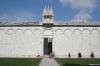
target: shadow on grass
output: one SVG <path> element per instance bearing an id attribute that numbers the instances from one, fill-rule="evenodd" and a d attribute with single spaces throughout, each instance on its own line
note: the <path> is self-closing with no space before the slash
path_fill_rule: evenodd
<path id="1" fill-rule="evenodd" d="M 66 63 L 62 65 L 65 66 L 87 66 L 89 65 L 84 65 L 76 64 L 72 63 L 74 64 Z"/>
<path id="2" fill-rule="evenodd" d="M 89 66 L 89 64 L 96 64 L 100 64 L 100 58 L 55 58 L 55 59 L 58 63 L 59 65 L 64 66 Z M 97 65 L 95 65 L 93 65 L 95 66 Z M 99 66 L 100 66 L 100 65 L 98 65 Z"/>
<path id="3" fill-rule="evenodd" d="M 41 60 L 41 58 L 0 58 L 0 66 L 38 66 Z"/>

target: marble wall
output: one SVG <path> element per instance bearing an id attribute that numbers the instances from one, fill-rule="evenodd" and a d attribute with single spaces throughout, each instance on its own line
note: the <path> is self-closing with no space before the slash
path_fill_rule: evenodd
<path id="1" fill-rule="evenodd" d="M 43 43 L 41 35 L 41 28 L 39 27 L 35 28 L 35 27 L 30 28 L 32 27 L 5 27 L 3 28 L 4 27 L 0 28 L 0 56 L 3 57 L 35 57 L 39 54 L 42 55 L 43 53 L 42 49 L 43 49 L 42 45 Z"/>
<path id="2" fill-rule="evenodd" d="M 95 57 L 99 57 L 100 59 L 100 27 L 63 27 L 59 28 L 61 27 L 57 27 L 55 28 L 54 41 L 53 39 L 54 43 L 53 41 L 55 53 L 57 56 L 58 57 L 63 57 L 61 56 L 66 57 L 68 57 L 69 52 L 71 55 L 71 57 L 78 57 L 78 53 L 81 53 L 82 55 L 82 57 L 90 57 L 91 52 L 93 52 L 95 55 Z"/>
<path id="3" fill-rule="evenodd" d="M 0 56 L 3 57 L 36 57 L 39 53 L 39 55 L 43 56 L 43 47 L 44 41 L 43 43 L 44 37 L 51 38 L 53 38 L 53 48 L 52 46 L 54 53 L 55 51 L 56 57 L 68 57 L 68 53 L 72 54 L 71 55 L 71 57 L 73 57 L 77 58 L 78 53 L 80 52 L 82 55 L 82 57 L 90 57 L 91 52 L 94 52 L 95 56 L 95 57 L 100 58 L 100 27 L 54 27 L 50 29 L 46 29 L 41 27 L 0 27 Z"/>

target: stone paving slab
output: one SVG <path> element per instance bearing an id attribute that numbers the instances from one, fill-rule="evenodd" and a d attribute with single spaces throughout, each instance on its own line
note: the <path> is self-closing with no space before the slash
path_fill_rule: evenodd
<path id="1" fill-rule="evenodd" d="M 61 66 L 52 58 L 43 58 L 42 61 L 41 61 L 39 66 Z"/>

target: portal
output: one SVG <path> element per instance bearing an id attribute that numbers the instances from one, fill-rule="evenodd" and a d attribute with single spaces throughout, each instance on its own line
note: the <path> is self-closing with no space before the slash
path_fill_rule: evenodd
<path id="1" fill-rule="evenodd" d="M 48 55 L 48 54 L 52 53 L 52 39 L 50 38 L 44 38 L 44 48 L 43 52 L 44 50 L 44 55 Z"/>

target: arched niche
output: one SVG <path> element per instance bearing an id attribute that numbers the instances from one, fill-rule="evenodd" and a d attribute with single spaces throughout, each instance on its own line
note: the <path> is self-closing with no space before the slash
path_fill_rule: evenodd
<path id="1" fill-rule="evenodd" d="M 61 29 L 57 29 L 55 35 L 54 36 L 57 42 L 57 39 L 61 39 L 63 35 L 64 35 L 62 30 Z"/>
<path id="2" fill-rule="evenodd" d="M 0 54 L 3 55 L 8 54 L 6 53 L 8 49 L 7 50 L 6 41 L 6 31 L 4 29 L 0 29 Z"/>
<path id="3" fill-rule="evenodd" d="M 65 29 L 64 32 L 65 35 L 70 35 L 68 36 L 72 35 L 72 30 L 70 29 Z"/>
<path id="4" fill-rule="evenodd" d="M 2 29 L 0 29 L 0 34 L 6 34 L 6 30 Z"/>
<path id="5" fill-rule="evenodd" d="M 34 29 L 34 34 L 35 38 L 41 38 L 41 30 L 39 29 Z M 37 40 L 39 39 L 34 39 Z"/>
<path id="6" fill-rule="evenodd" d="M 6 31 L 4 29 L 0 29 L 0 35 L 1 39 L 0 37 L 0 43 L 1 45 L 5 45 L 6 43 Z"/>
<path id="7" fill-rule="evenodd" d="M 81 30 L 79 29 L 74 29 L 73 32 L 73 34 L 81 34 Z"/>
<path id="8" fill-rule="evenodd" d="M 91 32 L 92 33 L 100 34 L 100 31 L 97 29 L 92 29 Z"/>
<path id="9" fill-rule="evenodd" d="M 91 34 L 89 29 L 87 28 L 86 28 L 82 30 L 82 52 L 84 56 L 89 56 L 91 52 Z"/>
<path id="10" fill-rule="evenodd" d="M 15 43 L 14 47 L 15 45 L 15 50 L 17 50 L 16 53 L 18 54 L 22 53 L 22 51 L 24 44 L 24 40 L 25 42 L 24 37 L 24 33 L 23 29 L 19 28 L 17 28 L 15 32 Z"/>
<path id="11" fill-rule="evenodd" d="M 56 32 L 56 34 L 62 34 L 63 32 L 63 30 L 62 29 L 58 29 L 54 32 Z"/>
<path id="12" fill-rule="evenodd" d="M 24 31 L 24 37 L 25 41 L 23 41 L 27 44 L 33 43 L 32 42 L 32 41 L 35 36 L 32 35 L 34 35 L 32 31 L 33 30 L 27 29 L 25 30 Z"/>
<path id="13" fill-rule="evenodd" d="M 98 29 L 93 29 L 91 32 L 91 51 L 95 53 L 95 55 L 100 55 L 100 33 Z"/>
<path id="14" fill-rule="evenodd" d="M 6 50 L 8 54 L 12 55 L 16 52 L 14 50 L 15 48 L 15 33 L 14 29 L 10 28 L 9 27 L 6 31 L 6 40 L 7 50 Z"/>
<path id="15" fill-rule="evenodd" d="M 16 32 L 12 29 L 8 29 L 7 31 L 6 29 L 6 34 L 9 35 L 11 35 L 15 33 Z"/>
<path id="16" fill-rule="evenodd" d="M 9 46 L 14 44 L 15 36 L 15 31 L 12 29 L 7 29 L 6 32 L 6 41 L 8 46 Z"/>
<path id="17" fill-rule="evenodd" d="M 24 34 L 29 34 L 29 35 L 33 33 L 34 32 L 30 29 L 25 29 L 24 32 Z"/>
<path id="18" fill-rule="evenodd" d="M 54 41 L 53 46 L 54 50 L 57 55 L 65 55 L 66 53 L 66 47 L 64 35 L 63 30 L 59 29 L 57 29 L 55 34 L 54 37 L 53 43 Z M 59 49 L 62 48 L 63 47 L 63 49 Z"/>
<path id="19" fill-rule="evenodd" d="M 82 30 L 83 35 L 85 33 L 86 34 L 90 34 L 91 33 L 90 29 L 86 28 Z"/>
<path id="20" fill-rule="evenodd" d="M 33 50 L 34 54 L 34 55 L 38 55 L 38 54 L 42 53 L 43 49 L 43 38 L 41 36 L 41 29 L 36 28 L 35 30 L 34 28 L 34 43 L 33 41 L 34 47 L 33 45 L 34 48 L 34 52 Z"/>
<path id="21" fill-rule="evenodd" d="M 76 55 L 79 53 L 77 52 L 83 52 L 81 51 L 82 47 L 81 48 L 82 45 L 81 40 L 82 42 L 81 37 L 82 37 L 81 34 L 81 30 L 79 29 L 74 29 L 73 32 L 73 36 L 72 40 L 73 44 L 73 54 Z"/>
<path id="22" fill-rule="evenodd" d="M 65 29 L 64 33 L 64 37 L 65 43 L 64 42 L 65 46 L 64 44 L 65 49 L 64 49 L 66 54 L 71 53 L 72 53 L 73 46 L 72 43 L 72 30 L 70 29 Z"/>
<path id="23" fill-rule="evenodd" d="M 29 55 L 35 52 L 32 52 L 35 50 L 33 50 L 35 46 L 34 44 L 35 40 L 34 42 L 35 36 L 36 35 L 34 35 L 32 30 L 30 29 L 25 29 L 24 32 L 24 38 L 23 43 L 23 47 L 22 48 L 26 51 L 22 51 L 22 52 L 24 55 L 29 54 Z"/>
<path id="24" fill-rule="evenodd" d="M 0 29 L 0 35 L 1 37 L 3 33 L 5 36 L 6 32 L 6 31 L 2 29 Z"/>
<path id="25" fill-rule="evenodd" d="M 18 29 L 15 31 L 15 35 L 16 39 L 21 40 L 23 40 L 24 35 L 24 31 L 22 29 Z"/>
<path id="26" fill-rule="evenodd" d="M 24 30 L 20 28 L 19 28 L 15 30 L 15 33 L 18 34 L 23 34 L 24 32 Z"/>
<path id="27" fill-rule="evenodd" d="M 37 34 L 41 34 L 41 30 L 39 29 L 34 29 L 34 33 Z"/>

